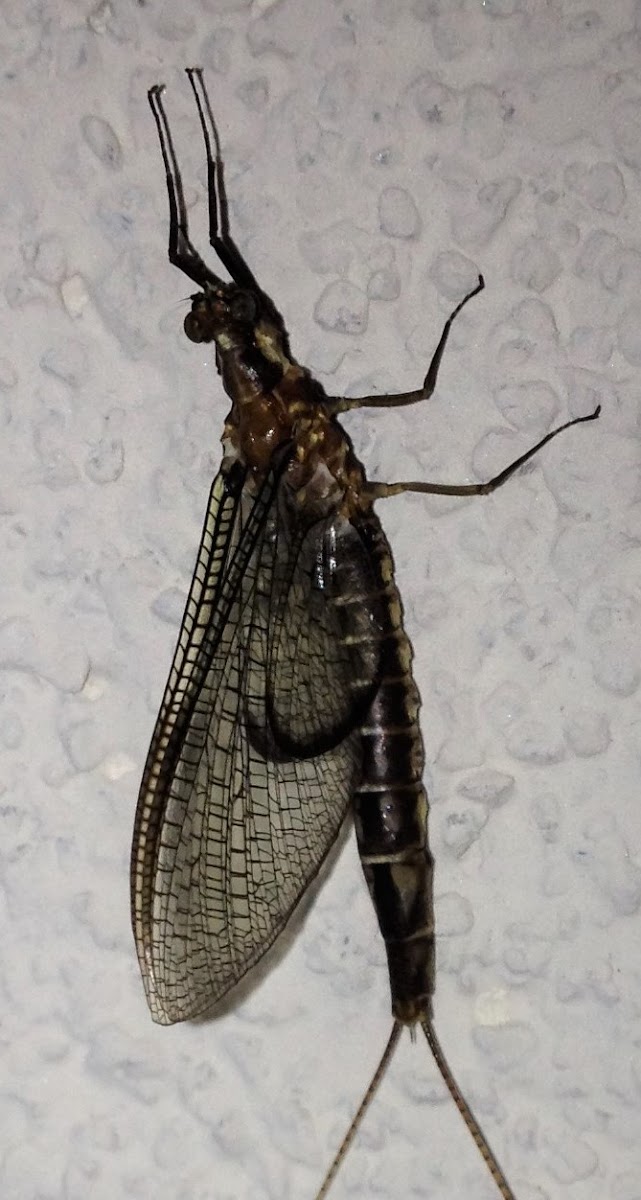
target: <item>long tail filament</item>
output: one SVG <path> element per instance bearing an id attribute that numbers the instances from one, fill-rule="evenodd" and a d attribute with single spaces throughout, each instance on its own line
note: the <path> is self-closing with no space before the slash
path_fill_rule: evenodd
<path id="1" fill-rule="evenodd" d="M 426 1015 L 420 1023 L 441 1076 L 501 1195 L 504 1200 L 517 1200 L 497 1159 L 484 1135 L 478 1122 L 461 1091 L 450 1069 L 431 1022 Z M 396 1048 L 403 1025 L 396 1020 L 381 1058 L 365 1094 L 314 1200 L 324 1200 L 387 1070 Z"/>
<path id="2" fill-rule="evenodd" d="M 315 1200 L 324 1200 L 335 1177 L 350 1147 L 374 1096 L 384 1076 L 396 1048 L 401 1032 L 402 1026 L 399 1022 L 395 1021 L 383 1054 L 359 1107 L 327 1173 Z"/>
<path id="3" fill-rule="evenodd" d="M 516 1200 L 513 1192 L 469 1105 L 460 1090 L 442 1050 L 431 1021 L 426 1017 L 420 1021 L 434 1059 L 447 1088 L 488 1169 L 500 1193 L 504 1200 Z"/>

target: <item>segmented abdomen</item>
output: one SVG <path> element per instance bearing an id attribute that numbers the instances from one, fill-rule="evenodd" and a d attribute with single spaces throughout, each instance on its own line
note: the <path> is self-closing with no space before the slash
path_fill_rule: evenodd
<path id="1" fill-rule="evenodd" d="M 424 755 L 418 717 L 420 698 L 412 673 L 412 648 L 403 627 L 401 600 L 395 584 L 391 550 L 376 515 L 372 512 L 359 521 L 359 531 L 367 546 L 376 588 L 376 603 L 380 636 L 379 686 L 361 729 L 362 747 L 362 776 L 354 794 L 354 819 L 361 862 L 386 946 L 394 1017 L 410 1025 L 429 1012 L 434 983 L 433 861 L 427 842 L 427 796 L 422 782 Z"/>

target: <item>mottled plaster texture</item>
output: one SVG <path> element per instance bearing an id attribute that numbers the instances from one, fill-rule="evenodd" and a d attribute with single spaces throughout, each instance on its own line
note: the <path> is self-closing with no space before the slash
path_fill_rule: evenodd
<path id="1" fill-rule="evenodd" d="M 488 286 L 456 322 L 433 400 L 421 407 L 352 413 L 346 423 L 371 478 L 463 482 L 486 478 L 558 423 L 602 405 L 601 422 L 569 431 L 492 497 L 472 501 L 408 495 L 378 504 L 394 553 L 422 698 L 439 941 L 435 1021 L 452 1066 L 521 1200 L 638 1200 L 641 1196 L 641 533 L 639 459 L 641 375 L 641 5 L 627 0 L 591 7 L 581 0 L 138 0 L 5 0 L 0 9 L 2 138 L 1 211 L 0 500 L 0 914 L 0 1197 L 9 1200 L 311 1200 L 390 1031 L 385 955 L 350 835 L 277 957 L 216 1019 L 166 1030 L 150 1023 L 128 924 L 128 856 L 138 784 L 185 600 L 226 407 L 210 348 L 187 343 L 181 328 L 192 285 L 168 264 L 165 180 L 145 90 L 163 81 L 198 245 L 207 246 L 203 154 L 184 65 L 204 66 L 224 145 L 233 231 L 250 264 L 285 316 L 294 352 L 335 395 L 407 389 L 419 384 L 447 313 L 483 271 Z M 335 1200 L 491 1200 L 497 1194 L 422 1044 L 406 1037 L 333 1192 Z"/>

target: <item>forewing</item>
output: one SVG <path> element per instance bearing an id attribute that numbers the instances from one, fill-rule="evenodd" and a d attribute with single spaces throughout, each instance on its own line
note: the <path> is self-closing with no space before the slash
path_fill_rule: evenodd
<path id="1" fill-rule="evenodd" d="M 154 913 L 155 899 L 167 889 L 163 863 L 167 855 L 163 847 L 177 836 L 172 824 L 170 801 L 174 777 L 180 763 L 197 765 L 200 746 L 208 727 L 206 714 L 198 702 L 204 680 L 222 671 L 229 632 L 237 622 L 242 598 L 239 594 L 246 569 L 256 551 L 285 461 L 283 457 L 266 478 L 257 495 L 250 498 L 247 486 L 247 471 L 239 464 L 233 464 L 229 471 L 221 471 L 212 485 L 194 573 L 170 672 L 143 773 L 134 826 L 131 863 L 131 903 L 132 923 L 141 970 L 152 1014 L 156 1017 L 153 990 L 154 964 L 158 954 L 158 943 L 165 931 L 156 927 Z"/>
<path id="2" fill-rule="evenodd" d="M 328 705 L 324 710 L 332 732 L 322 753 L 307 756 L 291 753 L 274 737 L 274 699 L 278 701 L 278 720 L 302 746 L 299 729 L 309 729 L 311 653 L 302 654 L 307 667 L 295 674 L 291 652 L 282 659 L 288 632 L 301 653 L 312 638 L 319 658 L 324 689 L 343 681 L 346 650 L 336 651 L 337 625 L 335 606 L 328 606 L 328 590 L 305 606 L 314 577 L 307 570 L 308 561 L 318 561 L 318 536 L 329 524 L 315 522 L 317 532 L 288 515 L 281 467 L 253 502 L 246 518 L 242 495 L 234 508 L 226 491 L 215 486 L 179 644 L 144 775 L 135 830 L 132 882 L 134 928 L 149 1004 L 155 1020 L 168 1023 L 192 1017 L 212 1006 L 270 946 L 321 864 L 339 830 L 359 773 L 359 737 L 354 722 L 341 721 L 340 738 Z M 280 678 L 281 658 L 290 674 Z M 317 732 L 323 720 L 311 721 Z"/>

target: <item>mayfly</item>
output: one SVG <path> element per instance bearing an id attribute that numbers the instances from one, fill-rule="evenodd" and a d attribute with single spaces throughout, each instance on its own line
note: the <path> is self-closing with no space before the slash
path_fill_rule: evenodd
<path id="1" fill-rule="evenodd" d="M 372 506 L 377 499 L 410 491 L 456 496 L 488 495 L 561 431 L 598 417 L 600 409 L 557 427 L 488 482 L 456 485 L 409 482 L 388 484 L 368 481 L 337 416 L 359 406 L 408 405 L 431 397 L 452 322 L 467 302 L 484 288 L 483 277 L 448 318 L 421 388 L 393 396 L 330 397 L 291 356 L 283 321 L 231 238 L 219 140 L 201 70 L 188 69 L 206 149 L 210 243 L 231 281 L 223 281 L 208 267 L 190 240 L 181 178 L 159 85 L 148 92 L 165 166 L 169 203 L 169 259 L 198 287 L 183 325 L 188 339 L 215 344 L 216 365 L 232 405 L 222 435 L 223 461 L 211 490 L 197 561 L 174 658 L 144 770 L 135 822 L 131 876 L 132 924 L 149 1007 L 154 1021 L 165 1025 L 201 1015 L 234 986 L 271 946 L 325 860 L 351 805 L 361 862 L 387 952 L 393 1016 L 392 1031 L 372 1081 L 316 1197 L 324 1198 L 391 1059 L 403 1027 L 422 1029 L 443 1078 L 504 1200 L 515 1196 L 447 1064 L 433 1028 L 431 999 L 434 989 L 433 861 L 427 843 L 427 797 L 422 781 L 424 754 L 418 721 L 419 701 L 390 548 Z"/>

